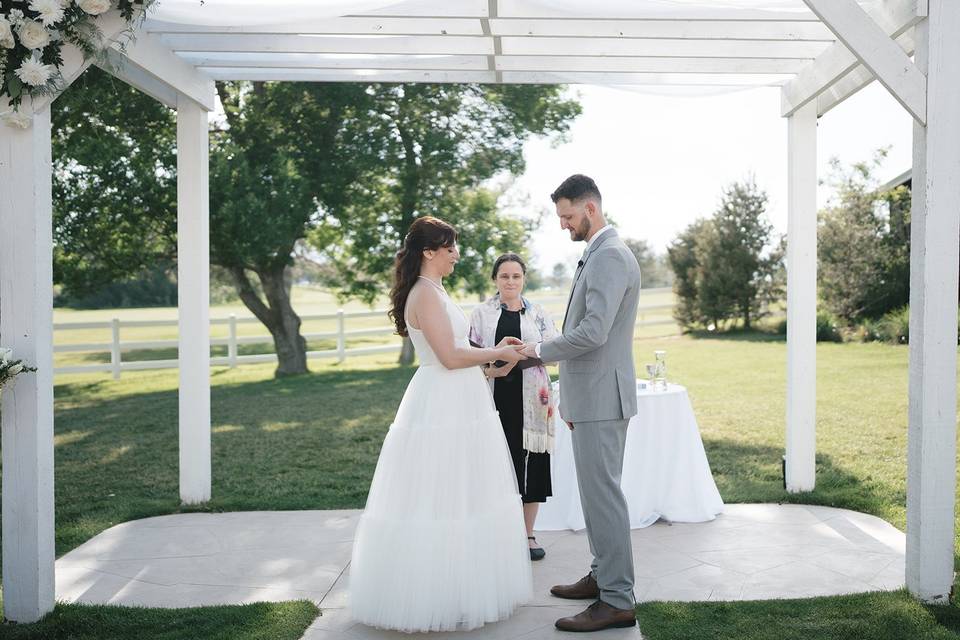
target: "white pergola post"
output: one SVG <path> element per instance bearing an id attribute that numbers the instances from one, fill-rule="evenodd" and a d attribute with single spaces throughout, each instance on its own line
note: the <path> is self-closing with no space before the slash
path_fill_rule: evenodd
<path id="1" fill-rule="evenodd" d="M 816 315 L 817 293 L 817 215 L 816 204 L 817 182 L 816 155 L 817 114 L 815 101 L 798 109 L 788 117 L 788 172 L 787 337 L 788 365 L 787 380 L 786 453 L 786 485 L 789 492 L 812 491 L 815 485 L 816 419 Z"/>
<path id="2" fill-rule="evenodd" d="M 184 95 L 179 99 L 177 109 L 178 181 L 178 262 L 179 352 L 179 439 L 180 495 L 183 504 L 193 504 L 208 501 L 211 496 L 211 442 L 209 300 L 209 191 L 208 168 L 208 111 Z"/>
<path id="3" fill-rule="evenodd" d="M 52 314 L 52 245 L 51 118 L 49 103 L 33 115 L 32 126 L 23 130 L 0 124 L 0 236 L 0 343 L 14 350 L 14 357 L 38 368 L 38 372 L 20 375 L 14 384 L 2 393 L 2 518 L 3 608 L 6 619 L 22 623 L 35 622 L 54 607 L 54 472 Z M 23 111 L 29 113 L 30 105 L 27 99 Z"/>
<path id="4" fill-rule="evenodd" d="M 960 4 L 954 0 L 929 0 L 929 19 L 916 27 L 916 65 L 927 77 L 926 127 L 915 121 L 911 231 L 909 411 L 907 506 L 906 579 L 908 590 L 923 601 L 947 604 L 953 583 L 954 553 L 954 507 L 956 476 L 956 397 L 958 266 L 958 235 L 960 231 L 960 37 Z"/>

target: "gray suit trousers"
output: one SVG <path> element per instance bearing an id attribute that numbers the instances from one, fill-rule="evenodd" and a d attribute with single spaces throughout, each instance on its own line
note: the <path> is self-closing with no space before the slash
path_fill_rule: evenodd
<path id="1" fill-rule="evenodd" d="M 633 557 L 628 507 L 620 486 L 628 419 L 589 422 L 575 422 L 572 434 L 572 444 L 580 494 L 590 549 L 593 556 L 591 571 L 600 588 L 600 599 L 613 607 L 630 610 L 635 606 Z"/>

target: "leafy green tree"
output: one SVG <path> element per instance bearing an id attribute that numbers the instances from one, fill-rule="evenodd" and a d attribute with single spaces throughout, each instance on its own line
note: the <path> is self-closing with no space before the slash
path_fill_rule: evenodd
<path id="1" fill-rule="evenodd" d="M 697 221 L 678 237 L 669 250 L 669 259 L 675 275 L 675 290 L 680 301 L 675 312 L 678 321 L 687 328 L 697 325 L 720 327 L 729 320 L 739 318 L 746 329 L 750 329 L 754 321 L 763 315 L 771 302 L 778 298 L 782 291 L 783 242 L 774 238 L 772 225 L 766 220 L 767 195 L 751 181 L 735 183 L 724 190 L 720 206 L 710 219 Z"/>
<path id="2" fill-rule="evenodd" d="M 279 362 L 278 376 L 307 372 L 306 342 L 300 331 L 301 321 L 291 302 L 292 268 L 295 246 L 322 217 L 322 208 L 342 206 L 375 168 L 382 149 L 374 106 L 363 84 L 328 85 L 305 83 L 217 83 L 228 125 L 213 134 L 210 172 L 211 196 L 211 261 L 229 271 L 243 303 L 271 332 Z"/>
<path id="3" fill-rule="evenodd" d="M 309 234 L 316 247 L 328 250 L 326 274 L 337 268 L 343 295 L 371 300 L 388 285 L 391 260 L 410 221 L 422 212 L 436 213 L 464 226 L 468 265 L 480 265 L 493 251 L 522 248 L 529 222 L 493 214 L 495 199 L 479 190 L 481 183 L 501 173 L 517 173 L 523 169 L 522 143 L 532 135 L 562 134 L 580 109 L 576 102 L 562 99 L 558 87 L 443 85 L 369 85 L 342 83 L 243 83 L 218 83 L 227 121 L 211 135 L 211 263 L 231 275 L 242 301 L 271 332 L 279 358 L 278 375 L 306 372 L 306 343 L 300 332 L 300 320 L 290 303 L 291 269 L 298 246 Z M 93 69 L 56 102 L 57 142 L 57 280 L 79 293 L 118 279 L 136 277 L 144 268 L 175 263 L 175 115 L 151 99 Z M 468 289 L 478 289 L 481 280 L 460 277 Z M 470 233 L 489 244 L 469 245 Z"/>
<path id="4" fill-rule="evenodd" d="M 708 233 L 711 221 L 707 219 L 699 219 L 690 225 L 676 237 L 667 250 L 668 263 L 674 274 L 673 289 L 677 299 L 674 309 L 674 317 L 680 325 L 689 330 L 701 322 L 699 305 L 700 256 L 696 250 L 701 237 Z"/>
<path id="5" fill-rule="evenodd" d="M 176 114 L 163 105 L 96 68 L 91 68 L 53 104 L 52 117 L 54 248 L 54 281 L 61 285 L 67 297 L 81 298 L 108 284 L 137 279 L 154 270 L 169 271 L 175 265 L 176 243 Z"/>
<path id="6" fill-rule="evenodd" d="M 641 239 L 625 238 L 624 242 L 634 255 L 640 265 L 642 288 L 657 288 L 671 285 L 670 272 L 666 257 L 655 252 L 648 241 Z"/>
<path id="7" fill-rule="evenodd" d="M 875 173 L 886 155 L 886 149 L 880 149 L 871 160 L 844 167 L 835 159 L 831 161 L 830 183 L 834 190 L 834 195 L 827 207 L 820 212 L 818 232 L 819 292 L 826 308 L 849 324 L 868 319 L 878 319 L 888 312 L 909 303 L 909 279 L 910 191 L 903 186 L 886 193 L 880 193 Z"/>
<path id="8" fill-rule="evenodd" d="M 365 183 L 362 193 L 326 210 L 327 215 L 310 236 L 310 243 L 345 275 L 341 296 L 371 301 L 388 289 L 393 260 L 408 227 L 416 217 L 427 214 L 445 218 L 460 229 L 460 248 L 464 259 L 449 283 L 475 293 L 489 287 L 488 272 L 497 253 L 524 248 L 530 230 L 536 225 L 537 217 L 498 213 L 494 195 L 480 188 L 487 180 L 503 174 L 519 174 L 524 170 L 523 143 L 536 134 L 560 140 L 580 111 L 579 103 L 563 97 L 563 87 L 531 85 L 455 85 L 406 84 L 402 85 L 374 85 L 368 90 L 384 123 L 387 146 L 381 174 Z M 400 362 L 412 362 L 412 351 L 407 340 Z"/>

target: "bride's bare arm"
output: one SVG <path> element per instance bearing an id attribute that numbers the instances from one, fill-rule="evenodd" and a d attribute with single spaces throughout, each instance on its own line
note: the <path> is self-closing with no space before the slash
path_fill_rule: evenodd
<path id="1" fill-rule="evenodd" d="M 442 364 L 449 369 L 457 369 L 471 367 L 498 360 L 513 362 L 525 359 L 516 348 L 507 346 L 494 348 L 459 347 L 455 344 L 452 327 L 446 311 L 442 294 L 428 285 L 424 286 L 416 285 L 411 292 L 408 303 L 411 307 L 410 317 L 416 321 L 430 346 Z"/>

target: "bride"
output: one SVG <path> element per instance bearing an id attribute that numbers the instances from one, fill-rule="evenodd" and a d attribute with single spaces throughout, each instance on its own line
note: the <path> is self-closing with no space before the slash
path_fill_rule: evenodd
<path id="1" fill-rule="evenodd" d="M 476 349 L 468 344 L 468 320 L 443 289 L 442 278 L 451 274 L 459 256 L 456 229 L 439 219 L 425 216 L 414 221 L 396 258 L 391 316 L 400 335 L 411 337 L 421 363 L 410 382 L 382 447 L 364 512 L 357 527 L 350 571 L 350 603 L 354 619 L 369 625 L 408 632 L 466 630 L 507 617 L 532 595 L 532 578 L 520 497 L 503 431 L 488 386 L 478 365 L 497 360 L 513 362 L 523 359 L 512 341 L 502 341 L 496 348 Z"/>

